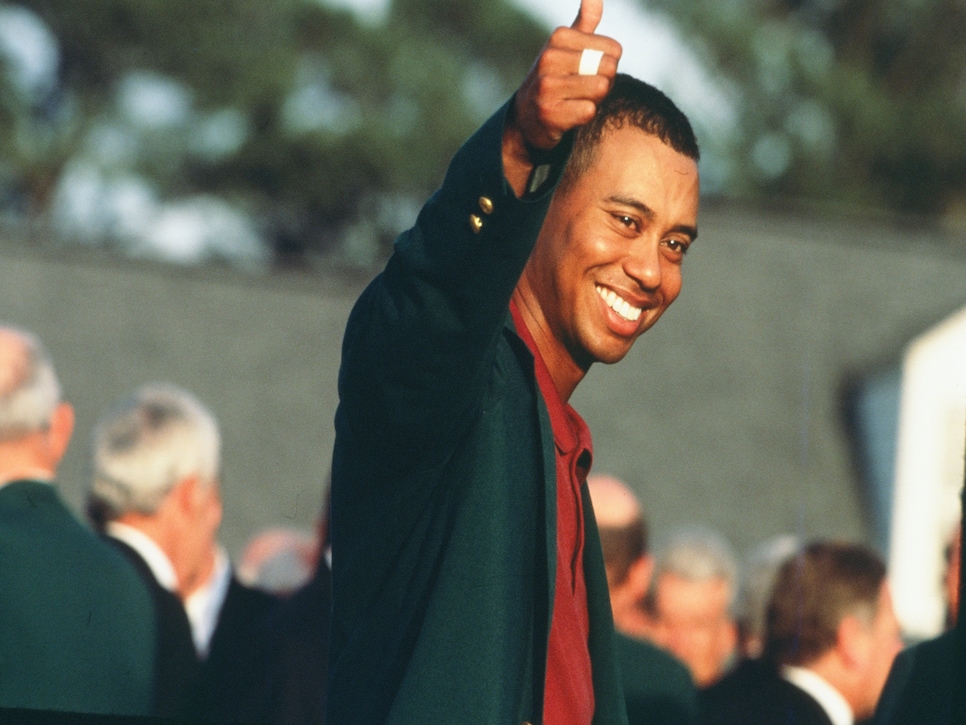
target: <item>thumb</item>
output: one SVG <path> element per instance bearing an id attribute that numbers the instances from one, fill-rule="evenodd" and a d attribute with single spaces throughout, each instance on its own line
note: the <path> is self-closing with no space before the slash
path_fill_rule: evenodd
<path id="1" fill-rule="evenodd" d="M 581 0 L 580 8 L 576 19 L 571 27 L 581 32 L 589 34 L 593 34 L 600 22 L 603 10 L 603 0 Z"/>

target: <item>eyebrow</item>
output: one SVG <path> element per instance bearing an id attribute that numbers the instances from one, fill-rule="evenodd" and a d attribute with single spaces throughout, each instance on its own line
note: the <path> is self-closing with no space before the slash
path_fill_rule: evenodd
<path id="1" fill-rule="evenodd" d="M 656 212 L 644 203 L 634 198 L 617 195 L 611 195 L 606 198 L 606 201 L 636 209 L 647 221 L 652 221 L 656 216 Z M 688 235 L 692 242 L 698 237 L 698 231 L 695 226 L 685 225 L 677 225 L 669 231 L 683 233 Z"/>

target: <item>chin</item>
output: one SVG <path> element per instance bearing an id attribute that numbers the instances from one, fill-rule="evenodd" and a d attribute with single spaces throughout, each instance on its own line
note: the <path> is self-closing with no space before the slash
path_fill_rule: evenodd
<path id="1" fill-rule="evenodd" d="M 607 365 L 613 364 L 623 360 L 625 356 L 629 353 L 634 344 L 618 347 L 602 347 L 597 349 L 592 356 L 595 362 L 601 363 Z"/>

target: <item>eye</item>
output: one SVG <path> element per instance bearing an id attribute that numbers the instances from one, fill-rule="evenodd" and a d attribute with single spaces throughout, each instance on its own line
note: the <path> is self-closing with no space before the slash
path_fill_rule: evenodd
<path id="1" fill-rule="evenodd" d="M 616 221 L 622 226 L 629 229 L 638 230 L 639 228 L 639 224 L 636 218 L 630 215 L 616 213 L 612 215 Z"/>
<path id="2" fill-rule="evenodd" d="M 688 242 L 676 239 L 667 239 L 664 243 L 667 248 L 673 253 L 682 257 L 687 253 L 689 246 Z"/>

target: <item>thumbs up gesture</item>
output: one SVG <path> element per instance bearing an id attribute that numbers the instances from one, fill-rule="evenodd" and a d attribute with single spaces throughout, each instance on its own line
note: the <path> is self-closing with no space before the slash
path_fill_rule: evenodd
<path id="1" fill-rule="evenodd" d="M 552 33 L 516 94 L 512 121 L 504 136 L 504 161 L 506 178 L 519 193 L 515 173 L 521 174 L 524 182 L 533 164 L 528 164 L 527 147 L 543 150 L 553 149 L 567 131 L 590 121 L 595 116 L 597 105 L 608 93 L 615 77 L 622 49 L 617 41 L 595 33 L 603 12 L 603 0 L 582 0 L 576 20 L 570 27 L 559 27 Z M 513 169 L 521 161 L 527 169 Z"/>

